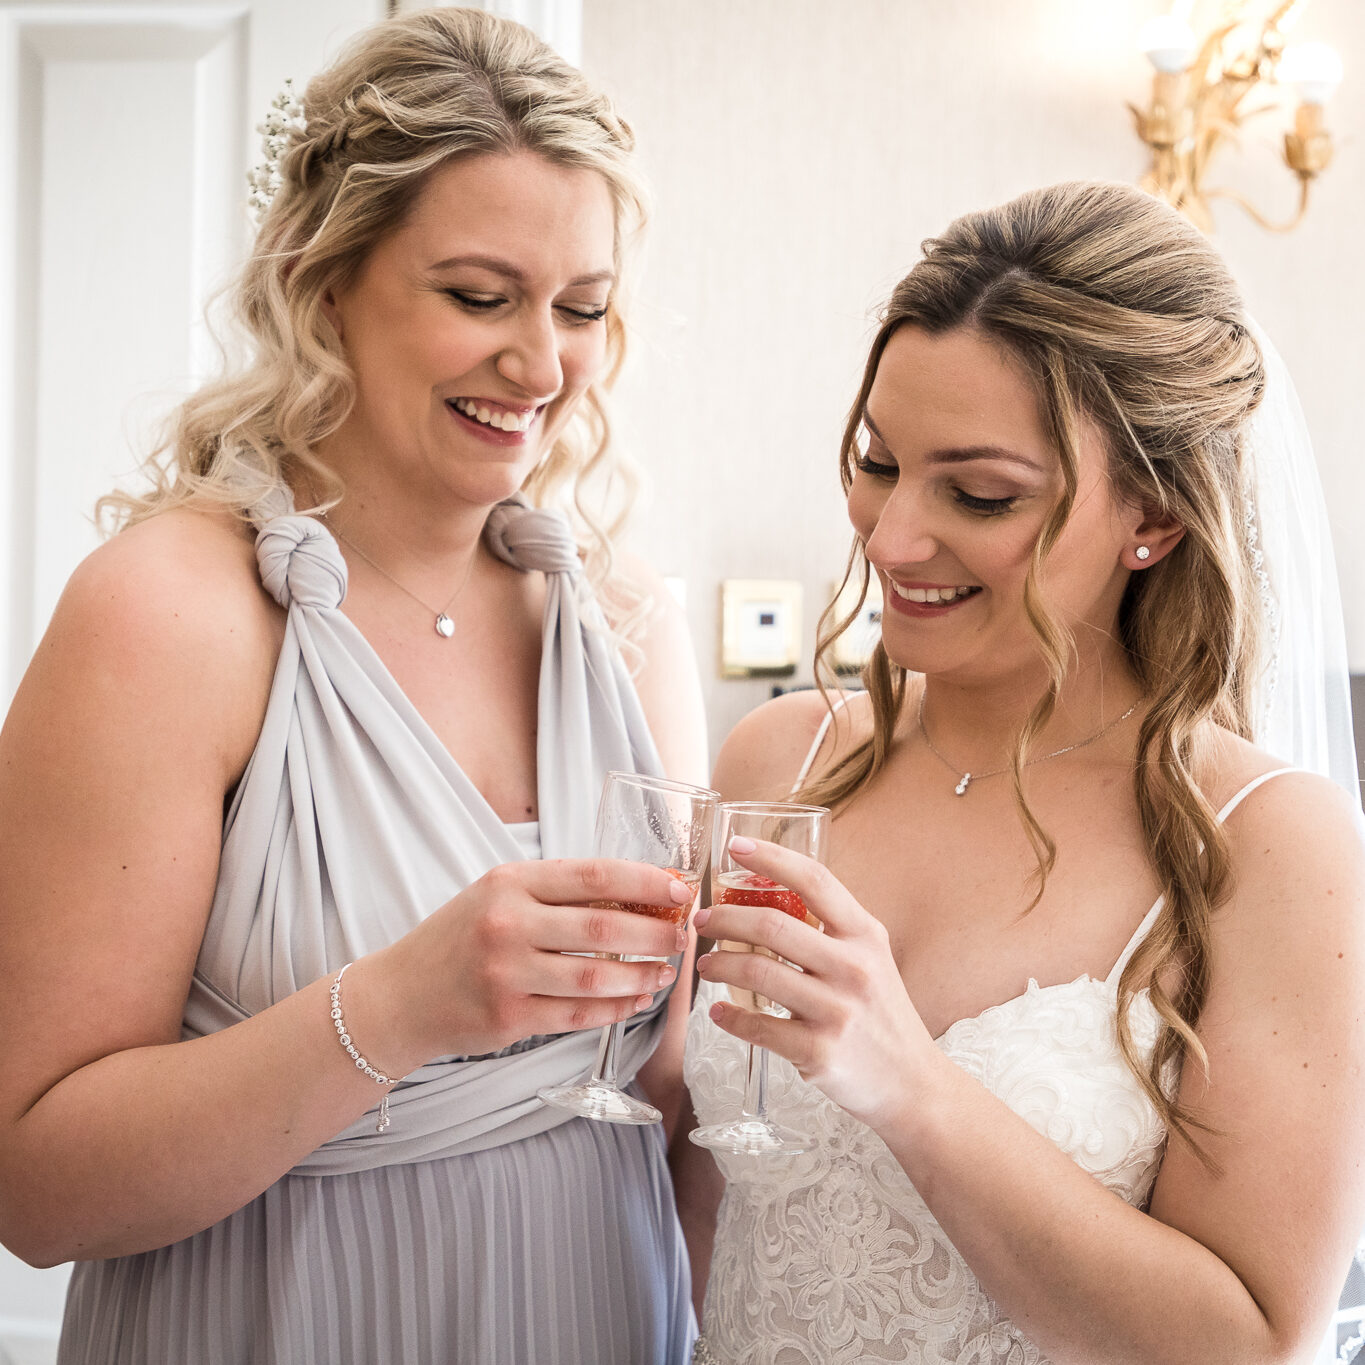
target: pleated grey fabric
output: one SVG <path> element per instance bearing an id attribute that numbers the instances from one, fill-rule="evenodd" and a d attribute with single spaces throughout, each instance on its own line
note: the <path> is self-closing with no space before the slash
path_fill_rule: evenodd
<path id="1" fill-rule="evenodd" d="M 372 1111 L 223 1222 L 167 1248 L 74 1268 L 59 1354 L 59 1365 L 254 1365 L 455 1362 L 471 1365 L 650 1365 L 686 1361 L 695 1332 L 687 1266 L 659 1129 L 596 1124 L 542 1105 L 536 1090 L 586 1074 L 595 1056 L 597 1031 L 526 1040 L 489 1057 L 437 1059 L 405 1078 L 390 1096 L 391 1128 L 377 1135 Z M 263 583 L 289 614 L 261 736 L 225 818 L 219 881 L 185 1013 L 185 1038 L 227 1027 L 399 936 L 493 866 L 526 857 L 528 830 L 504 825 L 468 780 L 340 607 L 346 592 L 346 564 L 324 524 L 294 514 L 283 490 L 258 515 L 257 555 Z M 609 769 L 659 772 L 659 760 L 636 696 L 583 580 L 572 537 L 563 518 L 512 499 L 492 512 L 485 537 L 495 553 L 520 569 L 547 574 L 537 749 L 540 851 L 546 857 L 590 855 L 597 797 Z M 627 1030 L 620 1074 L 632 1078 L 658 1039 L 665 995 Z"/>

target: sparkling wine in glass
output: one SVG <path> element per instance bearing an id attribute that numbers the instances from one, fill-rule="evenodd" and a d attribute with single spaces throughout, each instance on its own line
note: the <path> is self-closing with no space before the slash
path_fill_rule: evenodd
<path id="1" fill-rule="evenodd" d="M 813 925 L 819 925 L 798 892 L 737 865 L 729 852 L 729 840 L 736 835 L 765 840 L 823 861 L 829 820 L 827 808 L 789 803 L 734 802 L 719 805 L 713 859 L 714 904 L 770 906 Z M 745 1091 L 740 1118 L 696 1129 L 688 1136 L 699 1146 L 739 1155 L 796 1155 L 810 1149 L 810 1139 L 776 1123 L 767 1114 L 768 1052 L 751 1044 L 747 1046 Z M 746 989 L 729 987 L 731 999 L 741 1007 L 779 1016 L 783 1011 L 766 998 Z M 722 942 L 717 946 L 729 951 L 772 953 L 742 942 Z"/>
<path id="2" fill-rule="evenodd" d="M 717 792 L 678 782 L 624 772 L 609 772 L 606 778 L 598 811 L 594 842 L 594 856 L 640 862 L 663 868 L 690 887 L 694 895 L 682 905 L 608 901 L 594 903 L 601 908 L 617 909 L 683 924 L 692 909 L 709 854 Z M 544 1102 L 595 1120 L 631 1124 L 659 1123 L 661 1111 L 623 1091 L 617 1083 L 618 1056 L 625 1020 L 604 1028 L 592 1077 L 581 1083 L 546 1088 L 537 1092 Z M 608 954 L 614 960 L 644 961 L 649 959 Z"/>

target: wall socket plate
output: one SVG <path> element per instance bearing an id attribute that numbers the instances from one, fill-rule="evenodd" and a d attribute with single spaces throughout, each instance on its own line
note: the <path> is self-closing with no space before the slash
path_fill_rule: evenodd
<path id="1" fill-rule="evenodd" d="M 721 583 L 721 618 L 720 677 L 727 678 L 790 676 L 794 672 L 801 656 L 803 586 L 795 580 L 733 579 Z"/>

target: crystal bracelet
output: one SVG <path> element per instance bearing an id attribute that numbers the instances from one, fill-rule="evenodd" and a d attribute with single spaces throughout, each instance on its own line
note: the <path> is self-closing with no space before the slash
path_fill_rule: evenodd
<path id="1" fill-rule="evenodd" d="M 388 1077 L 374 1068 L 357 1050 L 345 1025 L 340 1002 L 340 989 L 342 978 L 352 963 L 347 963 L 339 970 L 330 987 L 330 1014 L 339 1039 L 347 1054 L 353 1059 L 355 1066 L 376 1083 L 387 1086 L 394 1085 L 399 1078 Z M 389 1125 L 389 1095 L 387 1091 L 380 1102 L 376 1131 L 381 1134 Z"/>

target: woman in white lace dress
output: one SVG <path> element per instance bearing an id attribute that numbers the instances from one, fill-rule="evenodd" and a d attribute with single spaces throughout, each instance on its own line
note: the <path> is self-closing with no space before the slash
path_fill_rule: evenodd
<path id="1" fill-rule="evenodd" d="M 687 1076 L 702 1124 L 736 1115 L 745 1041 L 774 1051 L 773 1116 L 818 1140 L 794 1158 L 718 1158 L 725 1178 L 697 1360 L 735 1365 L 859 1362 L 1242 1364 L 1312 1360 L 1365 1214 L 1359 1135 L 1365 1128 L 1365 863 L 1356 804 L 1335 784 L 1253 747 L 1275 569 L 1256 550 L 1246 431 L 1265 389 L 1266 367 L 1231 278 L 1215 251 L 1169 208 L 1121 185 L 1057 186 L 955 222 L 893 292 L 846 429 L 841 462 L 857 544 L 885 591 L 882 639 L 863 681 L 831 714 L 818 693 L 785 696 L 750 715 L 727 740 L 713 781 L 729 799 L 799 795 L 835 808 L 827 869 L 765 844 L 740 861 L 803 895 L 824 933 L 776 911 L 724 905 L 698 916 L 710 938 L 763 945 L 803 970 L 746 951 L 710 953 L 689 1031 Z M 790 1009 L 790 1019 L 750 1014 L 729 1001 L 728 987 L 754 988 Z"/>

